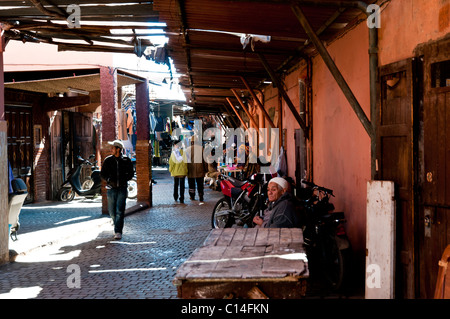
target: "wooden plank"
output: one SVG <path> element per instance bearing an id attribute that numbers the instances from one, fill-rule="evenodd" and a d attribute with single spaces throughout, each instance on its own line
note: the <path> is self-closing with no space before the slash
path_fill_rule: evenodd
<path id="1" fill-rule="evenodd" d="M 254 245 L 257 246 L 262 245 L 266 245 L 269 233 L 269 229 L 267 228 L 258 228 L 258 230 Z"/>
<path id="2" fill-rule="evenodd" d="M 258 229 L 256 228 L 249 228 L 248 230 L 247 228 L 245 235 L 244 242 L 246 246 L 254 246 L 255 244 L 256 237 L 258 232 Z"/>
<path id="3" fill-rule="evenodd" d="M 244 229 L 239 229 L 239 231 L 236 231 L 232 240 L 229 245 L 230 246 L 234 246 L 234 247 L 238 246 L 242 246 L 245 245 L 244 238 L 245 240 L 245 235 L 247 231 L 247 229 L 243 228 Z"/>
<path id="4" fill-rule="evenodd" d="M 303 275 L 307 272 L 306 263 L 307 262 L 306 255 L 303 251 L 303 249 L 299 249 L 300 246 L 294 247 L 296 246 L 289 247 L 282 245 L 274 245 L 270 253 L 266 254 L 263 262 L 263 266 L 262 271 L 264 275 L 272 274 L 276 274 L 280 276 L 286 276 L 291 275 L 298 276 Z"/>
<path id="5" fill-rule="evenodd" d="M 292 233 L 291 228 L 282 228 L 280 232 L 280 244 L 288 244 L 292 242 Z"/>
<path id="6" fill-rule="evenodd" d="M 221 260 L 216 264 L 216 268 L 212 272 L 211 277 L 235 279 L 250 278 L 260 278 L 263 276 L 262 271 L 262 266 L 265 250 L 265 246 L 259 246 L 255 247 L 251 246 L 245 246 L 240 248 L 233 246 L 229 246 L 225 250 Z"/>
<path id="7" fill-rule="evenodd" d="M 236 229 L 237 228 L 225 228 L 222 233 L 217 242 L 216 243 L 217 246 L 228 246 L 231 242 L 234 236 Z"/>
<path id="8" fill-rule="evenodd" d="M 302 245 L 304 241 L 303 238 L 303 233 L 302 229 L 298 228 L 291 228 L 290 230 L 292 239 L 292 243 L 302 243 Z"/>
<path id="9" fill-rule="evenodd" d="M 249 293 L 253 287 L 257 286 L 261 291 L 271 299 L 299 299 L 305 296 L 307 285 L 306 280 L 294 281 L 281 281 L 281 280 L 265 281 L 261 282 L 257 280 L 253 281 L 244 281 L 240 282 L 230 281 L 225 281 L 221 282 L 215 281 L 187 281 L 178 287 L 178 297 L 184 299 L 224 299 L 226 295 L 236 299 L 247 299 L 251 297 Z"/>
<path id="10" fill-rule="evenodd" d="M 149 21 L 147 22 L 154 22 L 159 17 L 159 13 L 157 11 L 153 11 L 153 4 L 132 4 L 130 5 L 113 6 L 101 5 L 80 6 L 81 19 L 86 20 L 90 18 L 94 18 L 99 21 L 115 17 L 119 22 L 122 16 L 130 15 L 147 16 Z M 43 13 L 34 6 L 19 7 L 14 7 L 7 9 L 3 8 L 0 12 L 0 17 L 15 17 L 38 18 L 43 18 L 48 17 L 48 14 Z M 61 8 L 64 10 L 67 8 Z"/>
<path id="11" fill-rule="evenodd" d="M 202 246 L 212 246 L 216 245 L 217 242 L 221 235 L 223 231 L 223 229 L 213 229 L 209 234 L 203 243 Z"/>
<path id="12" fill-rule="evenodd" d="M 269 232 L 267 241 L 267 245 L 274 245 L 279 244 L 280 240 L 280 228 L 269 228 Z"/>
<path id="13" fill-rule="evenodd" d="M 177 271 L 175 278 L 178 279 L 206 278 L 210 277 L 210 273 L 215 269 L 217 262 L 221 259 L 226 248 L 225 246 L 209 246 L 207 247 L 197 248 L 186 262 L 183 263 Z"/>
<path id="14" fill-rule="evenodd" d="M 185 298 L 221 298 L 229 294 L 246 296 L 248 299 L 248 291 L 255 286 L 264 287 L 263 292 L 269 291 L 270 295 L 276 295 L 275 288 L 284 290 L 279 296 L 294 297 L 292 296 L 304 295 L 304 284 L 303 279 L 309 277 L 306 255 L 303 249 L 302 229 L 250 229 L 237 228 L 233 229 L 212 230 L 202 246 L 195 250 L 188 260 L 180 266 L 173 281 L 178 287 L 179 296 Z"/>

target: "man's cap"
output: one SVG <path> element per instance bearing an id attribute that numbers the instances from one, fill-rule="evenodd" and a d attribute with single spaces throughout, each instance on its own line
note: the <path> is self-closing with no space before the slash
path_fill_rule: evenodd
<path id="1" fill-rule="evenodd" d="M 288 182 L 283 178 L 279 177 L 275 177 L 271 179 L 270 178 L 269 183 L 273 182 L 279 185 L 280 186 L 282 187 L 280 188 L 287 189 L 288 187 Z"/>
<path id="2" fill-rule="evenodd" d="M 121 140 L 116 140 L 112 141 L 111 143 L 111 141 L 107 143 L 110 145 L 121 148 L 122 149 L 124 149 L 124 145 Z"/>

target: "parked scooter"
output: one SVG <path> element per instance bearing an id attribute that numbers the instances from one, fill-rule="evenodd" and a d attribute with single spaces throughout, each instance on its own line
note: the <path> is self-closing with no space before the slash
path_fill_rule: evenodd
<path id="1" fill-rule="evenodd" d="M 231 227 L 235 224 L 241 226 L 253 227 L 253 217 L 257 214 L 261 214 L 266 207 L 267 197 L 267 186 L 268 180 L 272 177 L 268 174 L 253 174 L 247 181 L 240 181 L 230 176 L 222 175 L 219 176 L 220 182 L 220 187 L 224 196 L 216 204 L 213 210 L 211 223 L 213 228 L 226 228 Z"/>
<path id="2" fill-rule="evenodd" d="M 128 193 L 127 198 L 129 199 L 133 199 L 137 198 L 137 178 L 135 174 L 132 179 L 128 181 Z"/>
<path id="3" fill-rule="evenodd" d="M 308 186 L 303 192 L 304 197 L 300 200 L 303 207 L 303 220 L 304 226 L 303 231 L 304 243 L 309 263 L 311 277 L 320 278 L 326 287 L 332 290 L 337 290 L 343 286 L 350 267 L 351 247 L 344 227 L 345 219 L 344 212 L 334 212 L 334 205 L 328 201 L 333 196 L 333 190 L 322 187 L 311 182 L 301 181 Z"/>
<path id="4" fill-rule="evenodd" d="M 16 178 L 11 181 L 11 185 L 13 190 L 13 192 L 9 194 L 8 210 L 9 214 L 9 218 L 10 236 L 13 241 L 16 241 L 19 228 L 20 228 L 19 217 L 20 212 L 24 202 L 28 194 L 27 190 L 27 186 L 23 180 L 19 178 Z"/>
<path id="5" fill-rule="evenodd" d="M 96 165 L 97 161 L 91 163 L 91 160 L 96 157 L 93 153 L 87 161 L 80 156 L 77 157 L 77 165 L 72 169 L 70 171 L 67 178 L 63 183 L 60 188 L 57 194 L 57 200 L 68 202 L 73 200 L 76 194 L 83 197 L 90 198 L 95 198 L 96 196 L 101 194 L 101 180 L 100 171 Z M 81 185 L 80 177 L 81 169 L 86 166 L 90 166 L 92 170 L 90 178 L 85 181 Z"/>

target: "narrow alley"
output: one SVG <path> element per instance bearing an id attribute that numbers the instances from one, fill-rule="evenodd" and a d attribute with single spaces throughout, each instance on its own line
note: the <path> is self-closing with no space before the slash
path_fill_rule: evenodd
<path id="1" fill-rule="evenodd" d="M 34 228 L 42 236 L 53 236 L 55 242 L 17 256 L 15 262 L 0 266 L 0 298 L 75 299 L 140 299 L 145 298 L 168 299 L 177 297 L 176 287 L 172 283 L 176 270 L 204 240 L 211 229 L 210 225 L 211 211 L 221 194 L 206 188 L 205 202 L 186 200 L 185 204 L 175 203 L 172 197 L 172 180 L 167 170 L 154 170 L 154 177 L 157 182 L 153 188 L 153 207 L 125 217 L 124 238 L 120 241 L 113 240 L 113 232 L 108 218 L 101 217 L 101 202 L 91 201 L 92 208 L 84 202 L 81 209 L 67 208 L 73 213 L 73 217 L 57 210 L 57 205 L 40 210 L 36 209 L 36 205 L 25 205 L 24 216 L 31 210 L 27 207 L 34 206 L 31 214 L 36 221 Z M 58 228 L 65 227 L 63 221 L 55 221 L 58 214 L 71 221 L 71 229 L 85 227 L 84 231 L 79 231 L 74 235 L 58 242 Z M 28 234 L 19 232 L 18 241 L 10 244 L 12 248 L 17 247 L 32 231 Z M 26 224 L 28 217 L 20 219 L 23 231 L 34 227 Z M 42 229 L 45 224 L 40 215 L 47 219 L 47 229 Z M 60 223 L 61 227 L 54 227 L 56 223 Z M 75 276 L 79 272 L 79 281 Z"/>

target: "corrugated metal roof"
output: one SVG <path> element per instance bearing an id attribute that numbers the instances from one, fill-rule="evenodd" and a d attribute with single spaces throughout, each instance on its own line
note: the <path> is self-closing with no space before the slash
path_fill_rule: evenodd
<path id="1" fill-rule="evenodd" d="M 42 0 L 18 1 L 8 0 L 0 2 L 0 26 L 5 32 L 6 39 L 19 39 L 25 41 L 37 41 L 57 44 L 60 50 L 74 50 L 126 52 L 140 54 L 148 46 L 153 44 L 146 40 L 139 41 L 140 37 L 136 30 L 150 27 L 140 26 L 138 22 L 164 22 L 168 25 L 164 29 L 169 38 L 168 47 L 170 56 L 173 60 L 178 73 L 183 74 L 179 82 L 183 88 L 189 104 L 198 110 L 216 108 L 227 105 L 226 97 L 234 98 L 231 88 L 241 89 L 247 94 L 240 76 L 243 76 L 252 88 L 259 88 L 269 76 L 262 64 L 257 53 L 262 53 L 271 67 L 279 73 L 288 70 L 306 55 L 314 54 L 314 47 L 305 43 L 307 36 L 290 7 L 293 1 L 281 0 L 160 0 L 152 1 L 82 0 L 78 1 L 66 0 L 58 0 L 46 1 Z M 362 14 L 354 5 L 362 1 L 342 0 L 297 0 L 313 28 L 324 42 L 331 40 L 355 23 Z M 64 19 L 68 16 L 67 6 L 75 2 L 81 9 L 81 20 L 96 21 L 101 23 L 97 26 L 84 25 L 80 28 L 71 28 L 53 22 Z M 108 22 L 112 21 L 116 23 L 133 21 L 132 36 L 127 39 L 114 35 Z M 270 36 L 270 42 L 250 42 L 244 49 L 241 40 L 246 35 Z M 85 44 L 65 44 L 66 40 L 83 40 Z M 372 3 L 376 0 L 365 0 L 364 3 Z M 341 7 L 343 3 L 351 6 Z"/>
<path id="2" fill-rule="evenodd" d="M 198 111 L 210 108 L 216 108 L 227 103 L 225 97 L 235 98 L 229 88 L 239 88 L 246 96 L 245 86 L 239 77 L 243 75 L 252 88 L 258 88 L 269 76 L 256 53 L 262 53 L 272 68 L 279 72 L 288 70 L 304 56 L 314 53 L 313 47 L 304 43 L 308 38 L 292 10 L 290 1 L 263 1 L 241 0 L 228 1 L 218 0 L 155 0 L 154 7 L 159 13 L 160 21 L 167 24 L 169 54 L 173 60 L 178 73 L 182 74 L 180 81 L 189 105 L 194 106 Z M 320 34 L 320 40 L 327 41 L 333 39 L 346 28 L 355 23 L 362 13 L 359 9 L 351 7 L 338 7 L 342 3 L 357 3 L 353 1 L 318 1 L 298 1 L 313 29 Z M 270 41 L 266 43 L 260 42 L 249 43 L 244 49 L 241 43 L 241 36 L 246 34 L 270 36 Z M 365 3 L 372 3 L 375 1 L 365 1 Z"/>
<path id="3" fill-rule="evenodd" d="M 94 51 L 129 53 L 134 53 L 141 56 L 146 47 L 153 45 L 147 36 L 143 36 L 139 30 L 145 29 L 148 33 L 148 23 L 155 23 L 159 21 L 159 14 L 153 8 L 153 2 L 132 0 L 127 1 L 107 0 L 81 0 L 77 1 L 67 0 L 37 0 L 19 1 L 8 0 L 0 2 L 0 27 L 4 32 L 6 39 L 19 40 L 26 42 L 43 42 L 58 45 L 59 50 Z M 80 22 L 80 24 L 68 23 L 68 19 L 73 22 Z M 120 35 L 114 31 L 123 30 Z"/>

